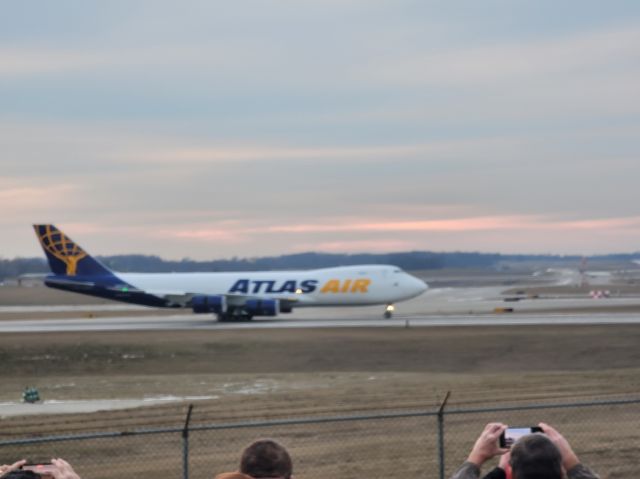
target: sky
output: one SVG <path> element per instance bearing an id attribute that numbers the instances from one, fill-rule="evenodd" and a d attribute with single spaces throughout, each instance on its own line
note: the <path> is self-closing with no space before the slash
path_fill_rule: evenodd
<path id="1" fill-rule="evenodd" d="M 587 0 L 487 0 L 483 1 L 389 0 L 188 0 L 33 1 L 3 2 L 0 29 L 0 258 L 42 256 L 30 225 L 52 222 L 94 255 L 149 253 L 169 259 L 212 259 L 274 255 L 308 251 L 331 252 L 468 251 L 507 253 L 593 254 L 640 251 L 640 2 Z"/>

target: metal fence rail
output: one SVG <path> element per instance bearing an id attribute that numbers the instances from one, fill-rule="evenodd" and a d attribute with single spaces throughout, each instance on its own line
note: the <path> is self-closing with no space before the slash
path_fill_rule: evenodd
<path id="1" fill-rule="evenodd" d="M 602 478 L 626 477 L 640 470 L 637 459 L 640 455 L 640 429 L 637 425 L 640 409 L 640 397 L 620 400 L 511 406 L 487 408 L 446 409 L 446 399 L 438 410 L 261 421 L 190 425 L 192 407 L 190 407 L 183 428 L 140 429 L 127 431 L 0 440 L 0 463 L 7 463 L 23 457 L 40 460 L 58 457 L 66 458 L 84 478 L 105 479 L 134 475 L 161 475 L 166 478 L 211 478 L 214 474 L 237 469 L 240 451 L 257 437 L 272 437 L 284 443 L 292 453 L 297 478 L 338 476 L 342 478 L 395 477 L 446 478 L 463 460 L 486 422 L 498 420 L 513 425 L 536 425 L 540 420 L 557 426 L 570 441 L 580 459 L 598 472 Z"/>

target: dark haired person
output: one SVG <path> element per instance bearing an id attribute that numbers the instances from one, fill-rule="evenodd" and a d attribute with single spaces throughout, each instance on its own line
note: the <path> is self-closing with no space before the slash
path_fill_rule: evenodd
<path id="1" fill-rule="evenodd" d="M 28 461 L 24 460 L 21 460 L 9 465 L 0 465 L 0 479 L 8 475 L 12 472 L 17 470 Z"/>
<path id="2" fill-rule="evenodd" d="M 52 477 L 55 479 L 81 479 L 73 469 L 69 463 L 62 459 L 59 458 L 50 460 L 53 468 L 49 469 Z M 22 477 L 26 479 L 28 477 L 40 477 L 39 475 L 30 471 L 20 469 L 28 461 L 22 460 L 10 465 L 4 465 L 0 466 L 0 479 L 10 479 L 13 477 L 17 478 Z"/>
<path id="3" fill-rule="evenodd" d="M 241 455 L 240 472 L 256 479 L 266 478 L 273 479 L 291 479 L 293 470 L 291 458 L 286 448 L 277 442 L 271 439 L 260 439 L 247 446 Z"/>
<path id="4" fill-rule="evenodd" d="M 229 472 L 223 473 L 216 475 L 214 479 L 254 479 L 252 477 L 237 471 L 235 472 Z"/>
<path id="5" fill-rule="evenodd" d="M 496 468 L 487 475 L 493 479 L 499 479 L 507 477 L 508 468 L 512 479 L 563 479 L 565 472 L 568 479 L 595 479 L 599 478 L 589 468 L 581 464 L 568 442 L 559 432 L 552 427 L 544 423 L 539 424 L 545 434 L 536 433 L 521 437 L 512 447 L 511 451 L 499 447 L 498 439 L 507 426 L 500 423 L 489 423 L 476 441 L 467 459 L 451 478 L 454 479 L 478 479 L 480 475 L 480 467 L 488 460 L 497 455 L 510 453 L 509 466 L 501 460 L 501 468 Z"/>

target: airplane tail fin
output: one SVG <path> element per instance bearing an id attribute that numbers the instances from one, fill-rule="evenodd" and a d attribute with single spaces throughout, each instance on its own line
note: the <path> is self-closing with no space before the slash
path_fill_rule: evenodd
<path id="1" fill-rule="evenodd" d="M 34 225 L 34 229 L 42 247 L 47 257 L 51 270 L 55 275 L 76 276 L 95 276 L 114 275 L 110 270 L 88 254 L 77 244 L 57 228 L 54 225 L 46 224 L 44 225 Z"/>

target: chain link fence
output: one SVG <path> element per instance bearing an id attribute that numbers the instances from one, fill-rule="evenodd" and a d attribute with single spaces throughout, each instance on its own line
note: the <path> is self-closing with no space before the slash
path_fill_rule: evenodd
<path id="1" fill-rule="evenodd" d="M 542 421 L 556 426 L 568 439 L 580 458 L 603 478 L 629 477 L 639 470 L 640 432 L 637 419 L 640 415 L 640 398 L 613 401 L 516 406 L 478 409 L 448 409 L 444 406 L 439 410 L 415 412 L 202 425 L 190 425 L 187 419 L 184 428 L 127 431 L 0 441 L 0 463 L 9 463 L 23 457 L 46 462 L 52 457 L 62 457 L 69 461 L 84 479 L 108 479 L 134 475 L 157 476 L 168 478 L 211 478 L 218 473 L 237 469 L 241 451 L 247 444 L 260 437 L 274 438 L 287 446 L 294 460 L 294 473 L 297 478 L 339 477 L 349 479 L 384 477 L 448 478 L 465 459 L 474 442 L 486 423 L 498 420 L 514 426 L 530 426 Z"/>

